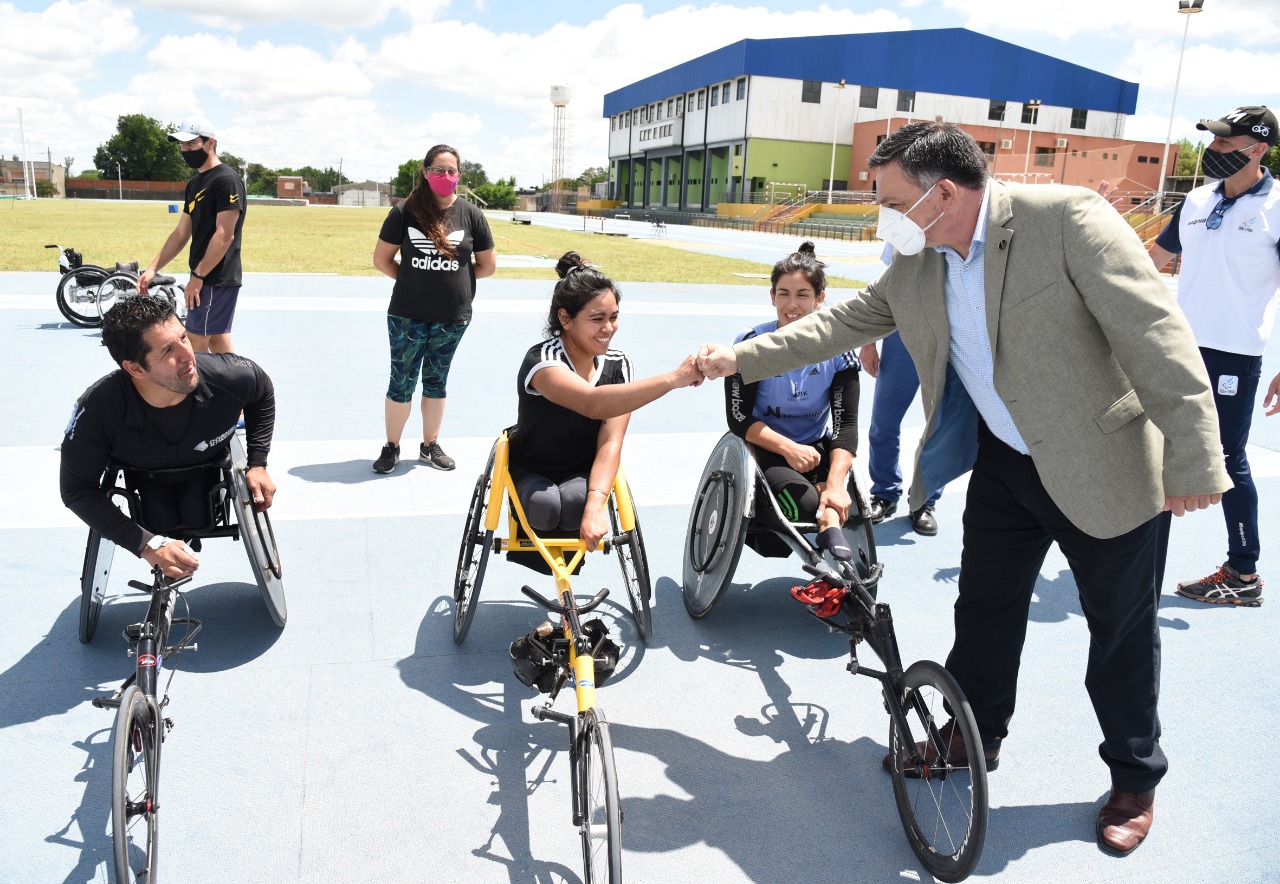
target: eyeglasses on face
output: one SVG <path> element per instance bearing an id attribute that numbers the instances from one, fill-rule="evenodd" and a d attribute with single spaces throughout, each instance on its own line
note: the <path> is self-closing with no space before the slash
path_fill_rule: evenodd
<path id="1" fill-rule="evenodd" d="M 426 171 L 430 174 L 452 178 L 458 178 L 460 175 L 460 170 L 437 166 L 429 166 Z"/>
<path id="2" fill-rule="evenodd" d="M 1219 202 L 1210 215 L 1207 221 L 1206 226 L 1208 230 L 1216 230 L 1221 226 L 1225 212 L 1231 208 L 1236 202 L 1238 198 L 1228 198 L 1224 197 Z"/>

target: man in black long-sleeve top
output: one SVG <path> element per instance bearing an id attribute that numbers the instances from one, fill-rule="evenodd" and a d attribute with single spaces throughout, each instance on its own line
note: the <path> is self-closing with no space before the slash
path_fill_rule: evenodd
<path id="1" fill-rule="evenodd" d="M 258 511 L 269 508 L 276 489 L 266 469 L 275 416 L 274 388 L 269 377 L 255 362 L 234 354 L 194 353 L 184 330 L 167 299 L 142 296 L 123 300 L 104 319 L 101 338 L 120 368 L 95 382 L 77 399 L 61 448 L 60 490 L 63 503 L 92 528 L 153 566 L 160 565 L 168 577 L 183 577 L 198 568 L 198 560 L 180 539 L 171 541 L 160 535 L 178 525 L 201 525 L 208 521 L 208 491 L 217 474 L 196 468 L 189 476 L 160 478 L 145 471 L 218 464 L 226 452 L 242 411 L 245 419 L 247 459 L 246 483 Z M 139 524 L 120 511 L 99 486 L 109 460 L 128 466 L 143 505 Z"/>

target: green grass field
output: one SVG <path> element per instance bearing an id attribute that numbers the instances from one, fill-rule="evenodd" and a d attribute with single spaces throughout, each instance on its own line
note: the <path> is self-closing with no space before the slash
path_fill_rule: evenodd
<path id="1" fill-rule="evenodd" d="M 0 201 L 0 271 L 56 271 L 57 256 L 42 247 L 49 242 L 81 251 L 86 262 L 110 266 L 118 261 L 150 262 L 176 223 L 165 202 L 145 203 L 70 200 Z M 245 222 L 243 266 L 249 272 L 330 273 L 341 275 L 374 275 L 372 252 L 386 209 L 378 208 L 251 206 Z M 683 250 L 662 243 L 516 224 L 497 217 L 490 218 L 498 254 L 557 257 L 573 249 L 620 282 L 760 285 L 760 281 L 735 274 L 768 277 L 770 265 Z M 499 268 L 497 278 L 555 279 L 552 269 Z M 831 287 L 851 287 L 856 283 L 832 278 Z M 183 258 L 169 265 L 181 270 Z"/>

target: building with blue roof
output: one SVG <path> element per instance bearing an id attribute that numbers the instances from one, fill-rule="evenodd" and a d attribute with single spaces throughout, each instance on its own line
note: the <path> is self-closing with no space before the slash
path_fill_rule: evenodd
<path id="1" fill-rule="evenodd" d="M 960 124 L 986 148 L 995 177 L 1015 181 L 1078 183 L 1093 187 L 1104 177 L 1130 191 L 1157 189 L 1162 145 L 1125 141 L 1124 124 L 1135 111 L 1139 85 L 963 28 L 742 40 L 605 94 L 603 113 L 610 123 L 609 153 L 613 198 L 630 206 L 712 212 L 719 204 L 749 202 L 770 189 L 871 190 L 874 177 L 865 163 L 881 137 L 911 120 L 940 119 Z"/>

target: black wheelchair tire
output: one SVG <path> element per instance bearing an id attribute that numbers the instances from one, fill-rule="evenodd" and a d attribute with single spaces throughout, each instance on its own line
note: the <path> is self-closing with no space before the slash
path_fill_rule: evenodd
<path id="1" fill-rule="evenodd" d="M 101 325 L 101 316 L 97 306 L 97 295 L 96 288 L 93 302 L 86 305 L 85 313 L 77 312 L 70 292 L 71 288 L 89 288 L 80 284 L 81 278 L 87 276 L 91 279 L 96 278 L 99 288 L 110 273 L 105 269 L 96 265 L 84 265 L 63 275 L 58 284 L 56 291 L 56 300 L 60 313 L 75 326 L 83 328 L 95 328 Z"/>

